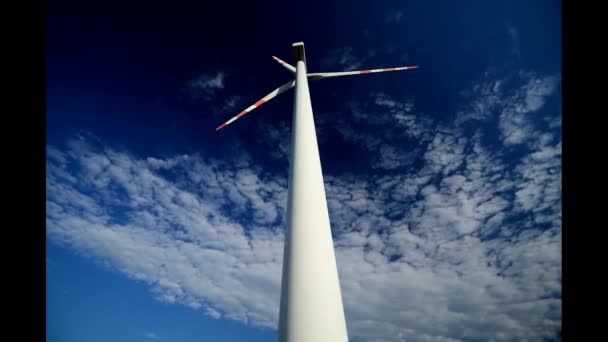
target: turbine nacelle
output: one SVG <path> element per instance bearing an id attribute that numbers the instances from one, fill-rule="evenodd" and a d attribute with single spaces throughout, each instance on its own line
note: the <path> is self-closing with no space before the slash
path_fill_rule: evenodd
<path id="1" fill-rule="evenodd" d="M 302 61 L 306 63 L 305 53 L 304 44 L 303 42 L 292 43 L 292 49 L 294 60 L 296 61 L 296 65 L 298 61 Z"/>

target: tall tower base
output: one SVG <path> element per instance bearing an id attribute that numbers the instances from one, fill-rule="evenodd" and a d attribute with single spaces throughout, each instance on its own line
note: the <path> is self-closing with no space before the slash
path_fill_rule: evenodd
<path id="1" fill-rule="evenodd" d="M 287 229 L 284 249 L 279 328 L 279 342 L 347 342 L 348 338 L 328 213 L 321 166 L 308 84 L 304 43 L 293 43 L 293 51 L 296 62 L 296 85 L 293 120 L 287 213 Z"/>

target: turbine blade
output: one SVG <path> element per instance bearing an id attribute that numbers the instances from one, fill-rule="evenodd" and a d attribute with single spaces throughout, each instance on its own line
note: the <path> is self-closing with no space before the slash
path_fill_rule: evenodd
<path id="1" fill-rule="evenodd" d="M 405 67 L 383 68 L 379 69 L 361 70 L 357 71 L 337 72 L 313 73 L 308 73 L 307 76 L 309 80 L 315 80 L 332 77 L 336 77 L 354 75 L 383 72 L 392 71 L 396 71 L 414 69 L 418 68 L 418 66 L 403 66 Z"/>
<path id="2" fill-rule="evenodd" d="M 295 74 L 296 72 L 296 68 L 286 62 L 274 56 L 272 56 L 273 58 L 274 59 L 284 67 L 291 72 Z"/>
<path id="3" fill-rule="evenodd" d="M 292 80 L 274 90 L 270 93 L 240 113 L 230 119 L 223 124 L 216 128 L 216 132 L 235 121 L 239 118 L 245 115 L 253 110 L 258 107 L 284 92 L 294 87 L 295 83 L 295 80 Z"/>

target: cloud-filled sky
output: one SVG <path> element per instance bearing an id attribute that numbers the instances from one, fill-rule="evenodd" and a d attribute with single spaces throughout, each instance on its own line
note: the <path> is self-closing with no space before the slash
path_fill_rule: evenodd
<path id="1" fill-rule="evenodd" d="M 421 69 L 323 80 L 310 86 L 348 332 L 351 341 L 483 341 L 561 339 L 561 3 L 539 1 L 533 6 L 468 1 L 457 6 L 439 2 L 396 3 L 385 1 L 372 4 L 309 3 L 297 17 L 287 4 L 244 5 L 240 12 L 231 11 L 231 4 L 136 5 L 49 4 L 47 58 L 47 340 L 52 341 L 71 339 L 130 341 L 276 340 L 285 221 L 293 92 L 285 93 L 218 133 L 215 127 L 293 77 L 270 58 L 271 54 L 291 62 L 290 43 L 304 40 L 310 72 L 355 70 L 414 64 Z"/>

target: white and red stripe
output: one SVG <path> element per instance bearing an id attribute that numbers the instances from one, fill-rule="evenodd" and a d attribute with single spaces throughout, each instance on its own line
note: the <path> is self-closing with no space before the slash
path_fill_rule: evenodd
<path id="1" fill-rule="evenodd" d="M 344 76 L 365 74 L 372 73 L 404 70 L 415 69 L 419 66 L 405 66 L 403 67 L 385 68 L 365 70 L 352 71 L 342 72 L 337 72 L 315 73 L 310 73 L 307 75 L 310 80 L 316 80 L 324 78 Z"/>
<path id="2" fill-rule="evenodd" d="M 250 106 L 243 111 L 221 125 L 216 128 L 216 132 L 235 121 L 239 118 L 243 116 L 280 94 L 294 87 L 295 83 L 295 80 L 289 82 L 274 90 L 270 93 L 258 101 L 254 104 Z"/>
<path id="3" fill-rule="evenodd" d="M 272 56 L 273 58 L 274 59 L 284 67 L 290 71 L 290 72 L 295 73 L 296 71 L 295 67 L 294 67 L 286 62 L 278 58 L 279 57 Z"/>

